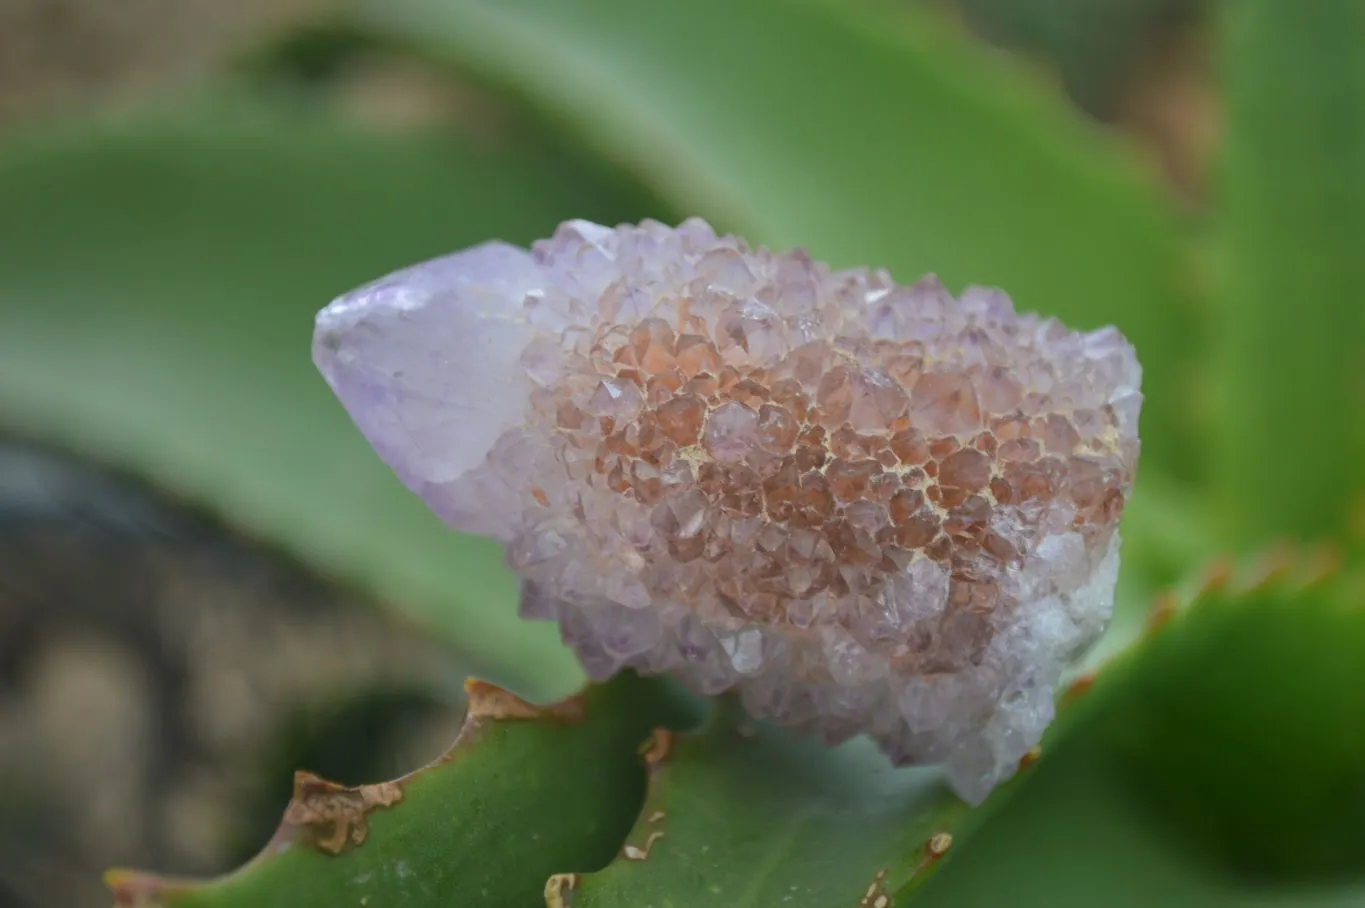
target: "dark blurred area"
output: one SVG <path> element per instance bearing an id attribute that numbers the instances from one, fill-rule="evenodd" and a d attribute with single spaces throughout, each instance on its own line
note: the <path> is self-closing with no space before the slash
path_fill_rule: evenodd
<path id="1" fill-rule="evenodd" d="M 936 0 L 983 40 L 1027 58 L 1049 73 L 1074 104 L 1090 116 L 1129 135 L 1159 169 L 1176 194 L 1191 203 L 1201 200 L 1207 163 L 1214 146 L 1216 118 L 1209 26 L 1214 2 L 1208 0 Z"/>
<path id="2" fill-rule="evenodd" d="M 173 873 L 219 873 L 251 855 L 273 828 L 297 766 L 349 783 L 393 776 L 437 755 L 455 733 L 461 672 L 438 645 L 189 507 L 64 453 L 0 436 L 0 908 L 106 905 L 98 874 L 109 865 L 149 866 Z M 1197 206 L 1216 125 L 1202 3 L 1161 0 L 964 0 L 937 4 L 987 41 L 1045 70 L 1087 114 L 1134 137 L 1176 196 Z M 257 37 L 316 12 L 327 0 L 121 0 L 0 0 L 0 135 L 18 125 L 75 108 L 123 103 L 228 65 Z M 346 77 L 344 91 L 354 113 L 382 125 L 449 114 L 449 104 L 430 104 L 421 74 L 375 65 Z"/>
<path id="3" fill-rule="evenodd" d="M 924 6 L 960 23 L 982 41 L 1024 59 L 1046 74 L 1084 113 L 1133 137 L 1179 196 L 1197 200 L 1214 140 L 1216 123 L 1208 28 L 1213 0 L 887 0 L 867 0 L 878 5 Z M 128 101 L 167 85 L 194 79 L 233 63 L 255 40 L 325 13 L 332 0 L 243 0 L 229 5 L 205 0 L 125 0 L 115 7 L 92 0 L 0 0 L 0 129 L 60 110 Z M 450 111 L 451 103 L 431 103 L 431 83 L 403 68 L 369 66 L 346 86 L 362 113 L 387 124 Z"/>
<path id="4" fill-rule="evenodd" d="M 293 767 L 304 767 L 350 784 L 395 776 L 438 755 L 457 727 L 460 672 L 435 645 L 261 548 L 250 546 L 207 517 L 151 494 L 127 478 L 106 474 L 51 451 L 0 439 L 0 906 L 103 905 L 100 872 L 111 864 L 164 864 L 181 873 L 215 873 L 249 857 L 270 834 L 288 797 Z"/>

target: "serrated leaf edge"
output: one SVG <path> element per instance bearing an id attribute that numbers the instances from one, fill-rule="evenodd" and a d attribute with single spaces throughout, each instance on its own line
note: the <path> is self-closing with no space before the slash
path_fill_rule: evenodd
<path id="1" fill-rule="evenodd" d="M 103 878 L 113 895 L 115 908 L 168 908 L 171 899 L 250 871 L 280 853 L 301 845 L 333 856 L 364 845 L 368 837 L 367 816 L 375 810 L 395 808 L 402 802 L 405 788 L 413 780 L 454 760 L 461 751 L 475 745 L 484 729 L 493 723 L 524 722 L 580 723 L 587 717 L 586 689 L 559 702 L 544 706 L 536 705 L 507 690 L 483 680 L 472 678 L 465 681 L 467 704 L 460 730 L 449 748 L 440 757 L 394 780 L 351 787 L 330 782 L 304 770 L 295 773 L 293 795 L 273 836 L 259 853 L 240 867 L 223 876 L 204 878 L 165 877 L 142 871 L 114 867 Z"/>

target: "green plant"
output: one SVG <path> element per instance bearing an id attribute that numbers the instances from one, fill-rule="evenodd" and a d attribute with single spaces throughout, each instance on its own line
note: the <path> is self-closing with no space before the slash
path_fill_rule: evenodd
<path id="1" fill-rule="evenodd" d="M 145 472 L 173 491 L 216 505 L 230 521 L 420 617 L 487 677 L 551 708 L 476 684 L 465 729 L 448 758 L 406 780 L 343 791 L 302 776 L 280 832 L 259 858 L 222 880 L 186 884 L 123 872 L 110 876 L 119 904 L 140 906 L 537 904 L 610 905 L 943 905 L 1360 904 L 1365 894 L 1365 585 L 1358 571 L 1365 435 L 1362 364 L 1365 205 L 1365 7 L 1350 1 L 1229 3 L 1218 29 L 1226 118 L 1214 205 L 1197 224 L 1181 224 L 1116 143 L 1075 120 L 1056 100 L 923 16 L 788 0 L 646 4 L 621 0 L 396 0 L 362 5 L 251 60 L 242 79 L 157 110 L 33 132 L 0 151 L 0 418 L 6 425 Z M 1005 286 L 1019 304 L 1084 329 L 1114 322 L 1137 347 L 1144 366 L 1143 468 L 1124 525 L 1123 572 L 1115 622 L 1064 700 L 1038 761 L 973 810 L 948 795 L 935 770 L 893 771 L 861 742 L 827 750 L 630 674 L 566 700 L 583 679 L 548 627 L 522 623 L 492 546 L 445 532 L 378 462 L 317 378 L 306 354 L 313 312 L 334 294 L 399 265 L 494 237 L 524 244 L 569 216 L 609 222 L 696 214 L 777 249 L 799 244 L 837 265 L 881 264 L 903 279 L 934 270 L 954 289 L 970 282 Z M 406 58 L 507 101 L 490 139 L 485 133 L 371 134 L 347 122 L 288 74 L 322 75 L 366 54 Z M 1300 554 L 1260 554 L 1281 538 L 1305 546 Z M 1210 559 L 1223 551 L 1241 556 L 1236 571 Z"/>

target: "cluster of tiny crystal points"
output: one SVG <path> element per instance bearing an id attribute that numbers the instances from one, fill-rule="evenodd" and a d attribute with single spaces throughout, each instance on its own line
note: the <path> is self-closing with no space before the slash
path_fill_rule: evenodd
<path id="1" fill-rule="evenodd" d="M 802 254 L 754 250 L 694 219 L 674 229 L 652 222 L 612 229 L 571 221 L 528 252 L 495 242 L 406 270 L 337 300 L 319 316 L 316 360 L 358 424 L 397 473 L 454 527 L 499 538 L 523 583 L 523 615 L 554 620 L 590 675 L 601 679 L 626 665 L 647 673 L 672 672 L 704 694 L 736 689 L 752 713 L 838 741 L 866 731 L 898 764 L 947 761 L 957 791 L 975 801 L 1010 772 L 1051 721 L 1053 691 L 1064 666 L 1099 635 L 1108 620 L 1117 568 L 1118 521 L 1136 469 L 1140 370 L 1131 349 L 1113 328 L 1082 335 L 1034 315 L 1017 315 L 1003 292 L 970 287 L 955 299 L 932 277 L 905 288 L 879 270 L 831 271 Z"/>

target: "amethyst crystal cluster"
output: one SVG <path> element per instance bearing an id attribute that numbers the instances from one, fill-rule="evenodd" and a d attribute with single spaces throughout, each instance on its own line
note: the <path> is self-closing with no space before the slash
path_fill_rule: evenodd
<path id="1" fill-rule="evenodd" d="M 500 540 L 523 584 L 523 615 L 556 621 L 590 676 L 602 678 L 627 665 L 645 673 L 672 672 L 701 693 L 737 690 L 750 713 L 836 741 L 867 732 L 897 764 L 945 762 L 954 788 L 974 802 L 1010 773 L 1051 721 L 1054 690 L 1064 666 L 1099 635 L 1109 619 L 1118 563 L 1118 523 L 1137 465 L 1140 369 L 1132 349 L 1114 329 L 1075 334 L 1054 320 L 1016 314 L 1003 292 L 971 287 L 955 298 L 931 277 L 905 288 L 878 270 L 833 271 L 802 254 L 754 250 L 694 219 L 674 229 L 652 222 L 612 229 L 574 220 L 528 250 L 491 242 L 396 273 L 333 301 L 317 318 L 314 359 L 361 430 L 398 476 L 452 527 Z"/>

